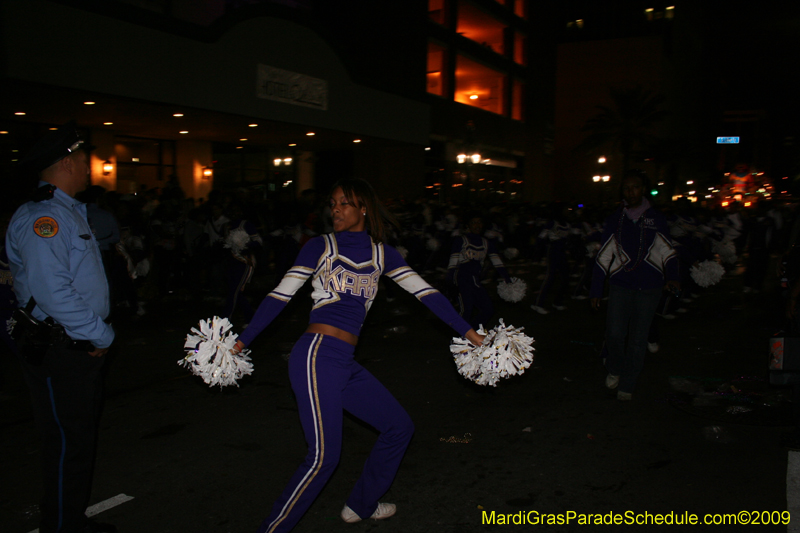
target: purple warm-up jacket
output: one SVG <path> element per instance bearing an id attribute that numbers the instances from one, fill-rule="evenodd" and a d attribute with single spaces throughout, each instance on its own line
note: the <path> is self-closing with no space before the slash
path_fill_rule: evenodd
<path id="1" fill-rule="evenodd" d="M 663 287 L 665 280 L 679 280 L 678 257 L 671 243 L 667 221 L 663 215 L 650 206 L 636 221 L 629 219 L 622 206 L 606 219 L 601 240 L 601 248 L 596 257 L 590 294 L 590 298 L 598 298 L 603 296 L 604 282 L 608 276 L 610 284 L 632 289 L 650 289 Z"/>

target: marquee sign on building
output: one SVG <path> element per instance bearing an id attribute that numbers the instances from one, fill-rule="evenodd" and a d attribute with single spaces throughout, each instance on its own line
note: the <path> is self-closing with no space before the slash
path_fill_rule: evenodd
<path id="1" fill-rule="evenodd" d="M 257 97 L 265 99 L 322 110 L 327 110 L 327 81 L 302 74 L 280 69 L 259 63 L 257 73 Z"/>

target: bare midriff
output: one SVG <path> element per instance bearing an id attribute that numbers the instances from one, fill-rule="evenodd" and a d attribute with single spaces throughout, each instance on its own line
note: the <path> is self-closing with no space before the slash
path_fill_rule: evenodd
<path id="1" fill-rule="evenodd" d="M 311 323 L 305 331 L 308 333 L 327 335 L 334 337 L 354 346 L 358 343 L 358 336 L 331 325 L 318 323 Z"/>

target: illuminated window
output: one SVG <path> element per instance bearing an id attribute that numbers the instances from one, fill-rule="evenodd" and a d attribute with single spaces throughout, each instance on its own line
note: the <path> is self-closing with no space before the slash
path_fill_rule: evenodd
<path id="1" fill-rule="evenodd" d="M 524 19 L 528 19 L 527 0 L 516 0 L 514 7 L 514 13 L 519 17 Z"/>
<path id="2" fill-rule="evenodd" d="M 428 0 L 428 13 L 429 19 L 441 25 L 446 25 L 445 6 L 445 0 Z"/>
<path id="3" fill-rule="evenodd" d="M 427 72 L 427 92 L 433 94 L 444 96 L 444 88 L 443 75 L 445 63 L 445 48 L 434 43 L 428 42 Z"/>
<path id="4" fill-rule="evenodd" d="M 494 19 L 488 14 L 469 2 L 461 0 L 458 5 L 458 12 L 457 33 L 488 48 L 501 55 L 505 53 L 504 46 L 504 32 L 506 25 Z"/>
<path id="5" fill-rule="evenodd" d="M 525 83 L 515 79 L 513 82 L 512 93 L 512 101 L 511 118 L 515 120 L 524 121 L 524 95 Z"/>
<path id="6" fill-rule="evenodd" d="M 525 66 L 527 63 L 527 58 L 526 47 L 527 39 L 525 35 L 521 33 L 517 32 L 514 35 L 514 60 L 517 64 Z"/>
<path id="7" fill-rule="evenodd" d="M 506 76 L 502 73 L 459 55 L 456 61 L 456 76 L 455 101 L 479 108 L 498 114 L 503 114 L 505 82 Z"/>

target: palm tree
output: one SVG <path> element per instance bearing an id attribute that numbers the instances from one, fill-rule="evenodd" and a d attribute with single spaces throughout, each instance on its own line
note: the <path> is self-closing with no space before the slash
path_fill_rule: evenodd
<path id="1" fill-rule="evenodd" d="M 620 154 L 624 174 L 630 167 L 630 162 L 635 156 L 658 144 L 659 139 L 653 132 L 655 125 L 667 116 L 667 112 L 659 108 L 664 101 L 664 96 L 656 95 L 637 86 L 633 88 L 611 89 L 610 94 L 613 106 L 598 105 L 598 114 L 588 120 L 581 131 L 589 133 L 577 149 L 585 153 L 597 153 L 600 149 L 616 151 Z"/>

